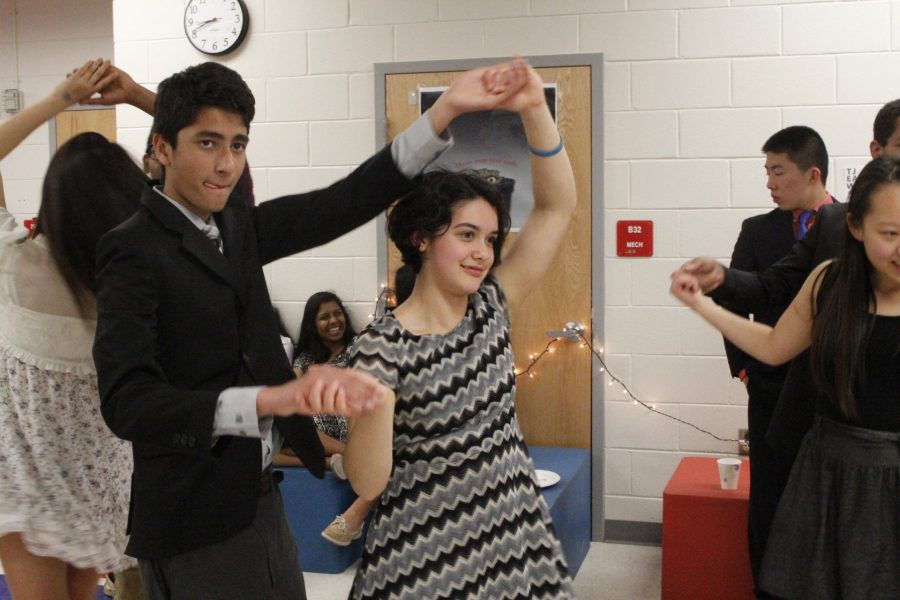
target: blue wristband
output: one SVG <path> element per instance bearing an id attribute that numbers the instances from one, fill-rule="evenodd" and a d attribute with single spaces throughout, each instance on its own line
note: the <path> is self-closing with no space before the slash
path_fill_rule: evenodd
<path id="1" fill-rule="evenodd" d="M 542 158 L 546 158 L 554 156 L 560 152 L 564 146 L 563 139 L 560 135 L 560 140 L 557 146 L 551 149 L 547 150 L 540 150 L 535 148 L 530 145 L 528 147 L 529 151 L 534 155 Z"/>

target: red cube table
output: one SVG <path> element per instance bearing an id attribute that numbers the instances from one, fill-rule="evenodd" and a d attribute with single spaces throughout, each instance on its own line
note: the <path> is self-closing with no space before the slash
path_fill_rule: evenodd
<path id="1" fill-rule="evenodd" d="M 750 480 L 749 461 L 742 462 L 738 490 L 722 490 L 719 485 L 716 458 L 700 457 L 685 457 L 680 463 L 664 490 L 663 503 L 662 600 L 692 600 L 753 599 L 753 587 L 747 545 L 747 523 Z"/>

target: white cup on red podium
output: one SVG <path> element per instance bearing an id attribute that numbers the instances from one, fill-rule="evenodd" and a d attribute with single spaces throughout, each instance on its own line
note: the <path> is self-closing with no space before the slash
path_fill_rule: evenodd
<path id="1" fill-rule="evenodd" d="M 724 490 L 736 490 L 738 487 L 741 465 L 742 460 L 735 458 L 721 458 L 717 460 L 720 486 Z"/>

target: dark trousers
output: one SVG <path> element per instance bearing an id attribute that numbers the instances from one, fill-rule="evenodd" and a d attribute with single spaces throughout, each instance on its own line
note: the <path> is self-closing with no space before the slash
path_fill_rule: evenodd
<path id="1" fill-rule="evenodd" d="M 277 485 L 268 474 L 268 485 L 263 481 L 264 489 L 260 498 L 256 516 L 252 525 L 227 540 L 202 548 L 164 559 L 139 561 L 141 576 L 147 600 L 228 600 L 242 598 L 265 600 L 306 600 L 304 581 L 294 539 L 284 515 L 282 499 Z"/>
<path id="2" fill-rule="evenodd" d="M 755 378 L 751 375 L 748 387 L 748 438 L 750 445 L 750 458 L 751 484 L 749 498 L 748 525 L 748 545 L 751 568 L 755 586 L 758 586 L 758 579 L 773 519 L 790 473 L 790 465 L 766 442 L 765 438 L 781 389 L 781 380 L 773 382 L 760 377 Z M 756 587 L 757 598 L 770 598 Z"/>

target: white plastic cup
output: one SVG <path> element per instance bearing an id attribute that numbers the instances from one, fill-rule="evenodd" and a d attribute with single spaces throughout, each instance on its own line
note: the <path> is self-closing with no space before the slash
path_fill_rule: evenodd
<path id="1" fill-rule="evenodd" d="M 736 490 L 738 486 L 740 474 L 741 460 L 736 458 L 721 458 L 717 460 L 719 475 L 719 482 L 723 490 Z"/>

